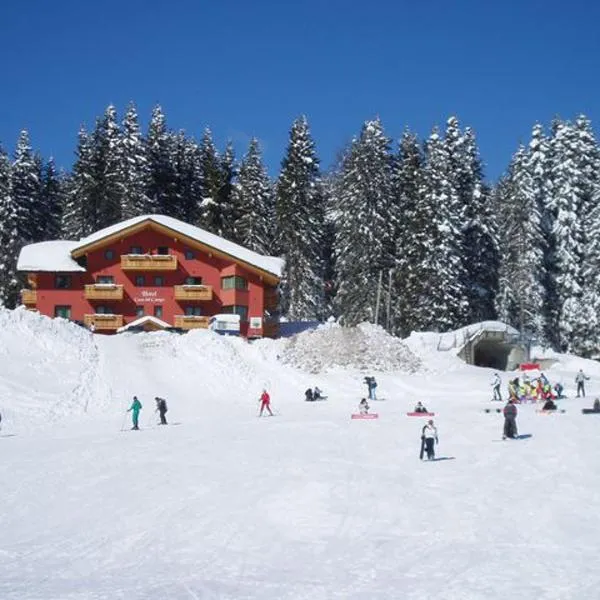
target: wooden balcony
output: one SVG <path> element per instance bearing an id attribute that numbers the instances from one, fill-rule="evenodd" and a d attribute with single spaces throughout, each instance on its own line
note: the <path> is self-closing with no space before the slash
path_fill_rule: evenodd
<path id="1" fill-rule="evenodd" d="M 91 284 L 85 285 L 85 298 L 88 300 L 112 300 L 119 301 L 123 299 L 123 285 L 109 284 L 100 284 Z"/>
<path id="2" fill-rule="evenodd" d="M 115 330 L 123 326 L 123 315 L 111 314 L 86 314 L 84 317 L 84 323 L 88 328 L 93 324 L 96 331 L 109 330 Z"/>
<path id="3" fill-rule="evenodd" d="M 37 304 L 37 290 L 33 289 L 22 289 L 21 292 L 21 300 L 22 304 L 28 306 Z"/>
<path id="4" fill-rule="evenodd" d="M 175 317 L 175 327 L 183 329 L 193 329 L 198 328 L 207 329 L 209 322 L 209 318 L 205 316 L 177 315 Z"/>
<path id="5" fill-rule="evenodd" d="M 175 285 L 174 290 L 175 300 L 180 301 L 192 302 L 201 301 L 211 301 L 213 297 L 213 290 L 212 286 L 204 285 Z"/>
<path id="6" fill-rule="evenodd" d="M 139 255 L 130 255 L 121 255 L 121 269 L 124 271 L 174 271 L 178 269 L 177 255 L 151 255 L 147 254 Z"/>

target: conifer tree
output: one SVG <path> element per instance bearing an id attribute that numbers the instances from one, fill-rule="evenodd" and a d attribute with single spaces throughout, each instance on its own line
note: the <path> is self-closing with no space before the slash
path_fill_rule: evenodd
<path id="1" fill-rule="evenodd" d="M 393 256 L 393 225 L 390 221 L 390 207 L 392 200 L 392 164 L 389 139 L 385 136 L 381 122 L 376 120 L 364 123 L 359 137 L 355 139 L 343 159 L 335 190 L 335 214 L 336 232 L 334 246 L 336 273 L 335 286 L 337 290 L 334 302 L 336 311 L 345 325 L 351 326 L 366 320 L 383 322 L 384 311 L 380 309 L 376 320 L 378 282 L 382 273 L 391 269 Z"/>
<path id="2" fill-rule="evenodd" d="M 423 283 L 429 291 L 427 296 L 423 297 L 419 311 L 419 321 L 423 329 L 436 331 L 446 331 L 468 324 L 468 291 L 466 283 L 467 278 L 462 257 L 461 220 L 464 214 L 464 207 L 461 203 L 454 181 L 448 151 L 435 128 L 427 141 L 424 175 L 423 211 L 430 219 L 427 226 L 427 233 L 431 246 L 429 259 L 422 269 Z"/>
<path id="3" fill-rule="evenodd" d="M 12 308 L 18 303 L 19 283 L 16 270 L 16 263 L 21 244 L 18 231 L 18 211 L 12 195 L 11 176 L 11 166 L 9 158 L 0 146 L 0 304 Z"/>
<path id="4" fill-rule="evenodd" d="M 136 107 L 132 102 L 128 108 L 123 120 L 119 151 L 120 177 L 123 187 L 123 191 L 121 199 L 121 215 L 124 220 L 150 212 L 152 207 L 147 194 L 150 182 L 150 174 L 146 152 L 140 129 Z"/>
<path id="5" fill-rule="evenodd" d="M 275 207 L 277 236 L 275 242 L 276 252 L 285 258 L 285 268 L 282 283 L 282 310 L 291 320 L 313 320 L 322 318 L 324 310 L 323 253 L 325 212 L 319 170 L 319 163 L 306 117 L 300 117 L 292 125 L 287 151 L 282 163 L 282 167 L 276 188 L 276 203 Z"/>
<path id="6" fill-rule="evenodd" d="M 39 222 L 39 207 L 40 189 L 39 166 L 36 162 L 29 140 L 28 132 L 24 130 L 20 134 L 15 153 L 15 158 L 12 170 L 12 199 L 16 208 L 17 230 L 18 243 L 24 244 L 39 241 L 39 234 L 41 226 Z"/>
<path id="7" fill-rule="evenodd" d="M 148 130 L 146 142 L 148 165 L 150 172 L 150 181 L 147 195 L 150 201 L 150 208 L 149 212 L 175 216 L 178 211 L 177 204 L 178 199 L 175 166 L 176 137 L 170 135 L 167 129 L 164 115 L 160 106 L 156 106 L 153 110 Z"/>
<path id="8" fill-rule="evenodd" d="M 63 201 L 63 184 L 56 170 L 54 160 L 50 157 L 43 170 L 42 178 L 41 201 L 42 213 L 45 218 L 45 225 L 40 239 L 49 240 L 60 238 Z"/>
<path id="9" fill-rule="evenodd" d="M 254 137 L 250 143 L 248 150 L 241 162 L 238 181 L 235 190 L 235 202 L 240 216 L 237 222 L 237 241 L 242 245 L 256 252 L 268 255 L 271 250 L 273 233 L 272 226 L 274 206 L 272 185 L 262 161 L 262 156 L 258 140 Z"/>
<path id="10" fill-rule="evenodd" d="M 182 131 L 176 135 L 172 135 L 170 144 L 174 149 L 172 166 L 173 180 L 170 195 L 169 215 L 189 223 L 196 223 L 199 218 L 202 199 L 202 181 L 200 149 L 194 141 L 187 138 Z"/>
<path id="11" fill-rule="evenodd" d="M 235 154 L 232 143 L 228 142 L 221 158 L 221 165 L 222 183 L 218 195 L 219 198 L 218 203 L 222 208 L 223 223 L 222 232 L 223 237 L 230 240 L 235 241 L 236 237 L 236 225 L 238 217 L 234 194 L 234 183 L 237 173 Z"/>

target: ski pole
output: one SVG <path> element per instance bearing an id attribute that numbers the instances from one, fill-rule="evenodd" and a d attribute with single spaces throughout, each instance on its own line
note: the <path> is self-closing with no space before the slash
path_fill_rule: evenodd
<path id="1" fill-rule="evenodd" d="M 126 410 L 123 416 L 122 422 L 120 430 L 122 431 L 126 430 L 124 429 L 125 425 L 125 421 L 127 416 L 127 412 Z"/>

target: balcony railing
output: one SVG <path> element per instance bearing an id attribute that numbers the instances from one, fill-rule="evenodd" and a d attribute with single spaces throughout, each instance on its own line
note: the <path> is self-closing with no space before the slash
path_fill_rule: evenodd
<path id="1" fill-rule="evenodd" d="M 85 285 L 85 298 L 88 300 L 114 300 L 119 301 L 123 299 L 123 285 L 95 283 L 97 284 L 91 284 Z"/>
<path id="2" fill-rule="evenodd" d="M 37 290 L 33 289 L 22 289 L 21 292 L 21 300 L 22 304 L 29 306 L 30 305 L 35 305 L 37 302 Z"/>
<path id="3" fill-rule="evenodd" d="M 176 285 L 174 288 L 175 300 L 180 301 L 187 301 L 191 302 L 196 301 L 211 301 L 213 297 L 213 290 L 212 286 L 204 285 Z"/>
<path id="4" fill-rule="evenodd" d="M 173 271 L 177 270 L 178 264 L 176 255 L 148 255 L 150 254 L 134 255 L 130 254 L 128 255 L 121 255 L 121 269 L 125 271 Z"/>
<path id="5" fill-rule="evenodd" d="M 207 329 L 209 322 L 209 318 L 205 316 L 187 315 L 175 315 L 175 327 L 183 329 L 193 329 L 198 328 Z"/>
<path id="6" fill-rule="evenodd" d="M 123 315 L 117 314 L 86 314 L 84 317 L 84 324 L 88 327 L 94 326 L 95 330 L 115 330 L 123 326 Z"/>

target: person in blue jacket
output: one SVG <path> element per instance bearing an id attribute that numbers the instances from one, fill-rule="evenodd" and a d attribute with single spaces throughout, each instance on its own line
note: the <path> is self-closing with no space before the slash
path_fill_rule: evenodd
<path id="1" fill-rule="evenodd" d="M 139 413 L 142 407 L 141 403 L 135 395 L 131 406 L 127 412 L 132 412 L 132 430 L 139 430 Z"/>

